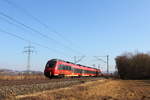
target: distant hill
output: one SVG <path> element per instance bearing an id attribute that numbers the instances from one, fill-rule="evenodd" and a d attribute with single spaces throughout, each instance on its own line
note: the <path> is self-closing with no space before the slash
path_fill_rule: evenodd
<path id="1" fill-rule="evenodd" d="M 20 73 L 24 74 L 28 73 L 33 74 L 43 74 L 43 72 L 39 71 L 30 71 L 24 70 L 26 71 L 21 71 Z"/>
<path id="2" fill-rule="evenodd" d="M 39 71 L 25 71 L 27 70 L 23 71 L 17 71 L 6 69 L 0 69 L 0 75 L 13 75 L 26 74 L 30 73 L 31 74 L 43 74 L 43 72 Z"/>
<path id="3" fill-rule="evenodd" d="M 15 71 L 7 69 L 0 69 L 0 75 L 15 75 L 19 74 L 19 71 Z"/>

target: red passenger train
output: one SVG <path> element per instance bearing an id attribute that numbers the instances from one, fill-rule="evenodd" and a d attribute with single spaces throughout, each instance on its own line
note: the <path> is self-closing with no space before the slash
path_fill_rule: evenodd
<path id="1" fill-rule="evenodd" d="M 72 63 L 70 62 L 65 61 L 56 59 L 51 59 L 53 60 L 49 60 L 46 65 L 45 67 L 44 74 L 45 76 L 50 78 L 52 77 L 56 77 L 54 76 L 59 77 L 70 76 L 72 77 L 77 76 L 81 77 L 79 76 L 100 76 L 101 74 L 101 70 L 99 69 L 94 68 L 81 65 Z"/>

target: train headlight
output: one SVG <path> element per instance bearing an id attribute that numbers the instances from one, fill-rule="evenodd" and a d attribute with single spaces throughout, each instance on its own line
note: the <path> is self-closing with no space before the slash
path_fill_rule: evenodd
<path id="1" fill-rule="evenodd" d="M 49 72 L 50 77 L 51 76 L 51 72 Z"/>

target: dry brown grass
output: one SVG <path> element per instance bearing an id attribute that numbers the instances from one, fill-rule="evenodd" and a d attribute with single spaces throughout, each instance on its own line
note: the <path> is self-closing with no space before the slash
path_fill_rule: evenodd
<path id="1" fill-rule="evenodd" d="M 28 95 L 19 96 L 15 99 L 20 100 L 150 100 L 150 81 L 146 81 L 126 80 L 106 80 L 102 81 L 101 80 L 94 82 L 90 82 L 72 87 L 68 88 L 59 89 L 55 90 L 42 92 Z"/>
<path id="2" fill-rule="evenodd" d="M 45 79 L 45 76 L 43 75 L 0 75 L 0 80 L 24 80 L 37 79 Z"/>

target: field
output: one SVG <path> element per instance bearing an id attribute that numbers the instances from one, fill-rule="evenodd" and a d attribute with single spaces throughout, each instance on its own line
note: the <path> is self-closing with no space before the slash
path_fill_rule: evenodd
<path id="1" fill-rule="evenodd" d="M 15 80 L 15 76 L 7 76 L 8 78 L 7 80 L 5 75 L 5 80 L 4 78 L 0 79 L 0 100 L 4 100 L 7 99 L 9 100 L 19 95 L 32 94 L 34 93 L 43 91 L 48 90 L 52 90 L 56 89 L 61 88 L 72 86 L 78 84 L 80 84 L 86 82 L 92 81 L 99 80 L 99 78 L 77 78 L 71 79 L 73 78 L 59 79 L 49 79 L 42 76 L 39 76 L 38 74 L 37 79 L 35 75 L 34 76 L 30 75 L 28 78 L 28 75 L 26 76 L 22 76 L 25 77 L 27 78 L 20 78 L 18 77 L 23 77 L 21 76 L 16 76 L 16 78 Z"/>
<path id="2" fill-rule="evenodd" d="M 65 79 L 51 79 L 43 78 L 31 79 L 31 76 L 30 79 L 26 79 L 10 80 L 12 79 L 7 80 L 1 79 L 0 82 L 0 100 L 150 100 L 150 80 L 116 80 L 112 79 L 94 78 L 81 78 L 69 79 L 71 78 Z"/>
<path id="3" fill-rule="evenodd" d="M 0 80 L 31 80 L 35 79 L 42 80 L 40 79 L 45 79 L 47 78 L 43 75 L 39 74 L 40 75 L 36 74 L 34 75 L 30 74 L 32 75 L 0 75 Z"/>
<path id="4" fill-rule="evenodd" d="M 41 92 L 33 94 L 27 95 L 18 96 L 17 99 L 20 100 L 150 100 L 150 81 L 144 80 L 97 80 L 99 81 L 89 82 L 71 87 L 70 87 L 59 89 L 49 91 Z"/>

